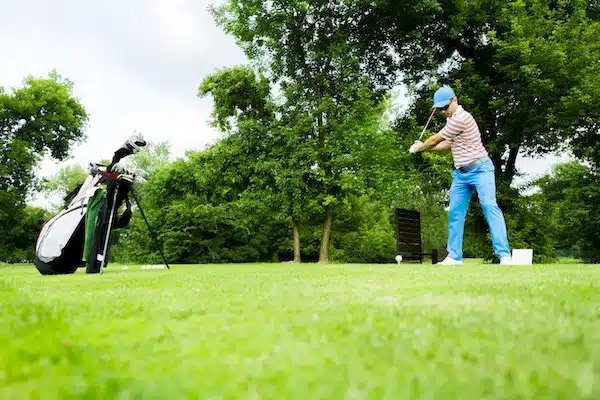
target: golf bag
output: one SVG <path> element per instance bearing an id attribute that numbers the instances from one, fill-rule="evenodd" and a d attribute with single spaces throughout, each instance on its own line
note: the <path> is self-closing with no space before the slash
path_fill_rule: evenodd
<path id="1" fill-rule="evenodd" d="M 45 223 L 42 227 L 36 243 L 34 263 L 41 275 L 72 274 L 79 268 L 86 267 L 86 273 L 101 273 L 108 260 L 111 230 L 128 226 L 132 213 L 128 196 L 136 175 L 124 170 L 118 163 L 122 158 L 135 153 L 146 144 L 142 139 L 134 135 L 116 152 L 110 165 L 90 164 L 90 174 L 83 183 L 65 199 L 68 203 L 67 207 Z M 118 211 L 124 203 L 125 209 L 121 215 L 117 215 Z"/>

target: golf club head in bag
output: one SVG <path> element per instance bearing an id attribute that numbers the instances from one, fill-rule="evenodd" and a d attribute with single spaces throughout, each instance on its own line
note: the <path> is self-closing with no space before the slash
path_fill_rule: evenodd
<path id="1" fill-rule="evenodd" d="M 142 147 L 146 146 L 146 142 L 140 135 L 134 134 L 115 152 L 112 159 L 111 164 L 107 167 L 108 171 L 111 171 L 114 165 L 120 162 L 124 158 L 130 155 L 137 153 Z"/>

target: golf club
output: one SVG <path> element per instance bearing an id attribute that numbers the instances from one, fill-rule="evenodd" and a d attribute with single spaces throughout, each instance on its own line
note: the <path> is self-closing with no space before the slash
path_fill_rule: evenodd
<path id="1" fill-rule="evenodd" d="M 425 125 L 423 130 L 418 139 L 419 142 L 427 129 L 429 124 L 435 113 L 436 109 L 434 108 Z"/>
<path id="2" fill-rule="evenodd" d="M 110 164 L 106 169 L 110 171 L 114 165 L 118 163 L 123 158 L 136 153 L 143 147 L 147 144 L 145 140 L 140 136 L 134 133 L 115 153 L 112 160 Z"/>

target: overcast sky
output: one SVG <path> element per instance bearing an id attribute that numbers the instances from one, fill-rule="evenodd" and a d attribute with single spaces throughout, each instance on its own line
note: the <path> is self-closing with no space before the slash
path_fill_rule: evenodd
<path id="1" fill-rule="evenodd" d="M 201 99 L 197 97 L 198 88 L 204 77 L 219 68 L 245 63 L 247 59 L 231 37 L 227 36 L 216 26 L 207 10 L 208 2 L 180 0 L 112 0 L 94 1 L 68 0 L 0 0 L 3 18 L 0 24 L 0 84 L 5 87 L 20 86 L 24 77 L 29 74 L 44 76 L 53 69 L 74 82 L 74 95 L 80 99 L 90 115 L 90 125 L 87 131 L 88 140 L 74 149 L 74 158 L 69 163 L 87 164 L 100 158 L 110 158 L 115 149 L 136 130 L 142 132 L 148 141 L 169 141 L 174 156 L 181 156 L 186 150 L 199 149 L 219 136 L 218 132 L 209 126 L 208 121 L 212 105 L 210 98 Z M 53 163 L 44 163 L 45 174 L 56 172 L 59 167 Z"/>
<path id="2" fill-rule="evenodd" d="M 246 63 L 247 59 L 231 37 L 226 35 L 217 27 L 207 9 L 210 0 L 105 0 L 101 1 L 67 0 L 0 0 L 3 19 L 0 25 L 0 84 L 6 88 L 20 86 L 25 75 L 45 76 L 54 69 L 75 83 L 74 93 L 82 102 L 90 116 L 90 125 L 87 131 L 87 141 L 73 149 L 73 158 L 61 164 L 49 161 L 43 162 L 43 176 L 49 176 L 57 172 L 61 165 L 76 163 L 85 167 L 90 162 L 111 157 L 115 149 L 137 129 L 149 141 L 169 141 L 174 157 L 182 156 L 186 150 L 199 150 L 219 137 L 219 133 L 208 124 L 212 103 L 210 98 L 201 99 L 197 97 L 198 88 L 204 77 L 220 68 Z M 536 176 L 547 170 L 552 160 L 527 163 L 526 171 Z"/>

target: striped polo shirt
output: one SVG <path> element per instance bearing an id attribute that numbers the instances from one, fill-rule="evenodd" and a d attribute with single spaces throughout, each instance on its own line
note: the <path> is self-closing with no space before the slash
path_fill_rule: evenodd
<path id="1" fill-rule="evenodd" d="M 487 152 L 483 145 L 480 132 L 477 123 L 471 114 L 459 105 L 453 115 L 447 119 L 447 124 L 438 132 L 442 137 L 451 142 L 451 151 L 455 167 L 458 168 L 465 166 L 483 157 L 488 156 Z"/>

